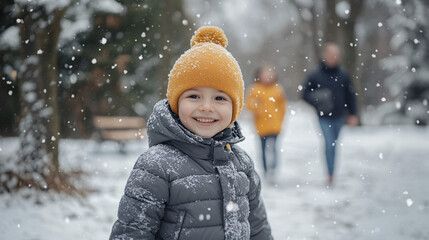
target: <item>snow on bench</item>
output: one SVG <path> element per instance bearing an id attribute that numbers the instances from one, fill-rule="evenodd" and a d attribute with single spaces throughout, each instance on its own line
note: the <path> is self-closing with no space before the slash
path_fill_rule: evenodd
<path id="1" fill-rule="evenodd" d="M 125 141 L 134 140 L 139 140 L 143 139 L 146 135 L 146 123 L 144 119 L 140 117 L 120 116 L 94 116 L 93 120 L 93 124 L 96 131 L 96 137 L 100 143 L 107 140 L 119 142 L 119 152 L 124 153 Z"/>

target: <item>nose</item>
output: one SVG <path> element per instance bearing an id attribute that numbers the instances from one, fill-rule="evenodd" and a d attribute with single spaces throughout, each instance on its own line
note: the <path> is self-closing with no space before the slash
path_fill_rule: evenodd
<path id="1" fill-rule="evenodd" d="M 214 107 L 213 102 L 209 99 L 203 99 L 203 100 L 200 105 L 199 108 L 200 111 L 205 112 L 212 112 L 214 111 Z"/>

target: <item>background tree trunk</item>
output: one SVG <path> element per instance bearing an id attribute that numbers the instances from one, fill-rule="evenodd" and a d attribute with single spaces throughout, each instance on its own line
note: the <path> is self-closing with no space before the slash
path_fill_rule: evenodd
<path id="1" fill-rule="evenodd" d="M 355 90 L 357 94 L 358 108 L 361 109 L 364 103 L 363 100 L 363 92 L 362 83 L 358 75 L 357 67 L 357 51 L 356 32 L 355 27 L 357 24 L 357 20 L 361 13 L 363 7 L 364 1 L 360 0 L 349 0 L 350 6 L 350 12 L 349 17 L 343 26 L 343 54 L 342 61 L 345 68 L 349 71 Z"/>
<path id="2" fill-rule="evenodd" d="M 356 93 L 358 94 L 357 99 L 359 111 L 363 105 L 363 91 L 361 82 L 357 74 L 357 46 L 355 45 L 356 41 L 356 30 L 357 20 L 362 11 L 364 1 L 360 0 L 347 0 L 350 5 L 349 18 L 345 20 L 340 19 L 336 12 L 336 8 L 337 0 L 326 0 L 326 12 L 324 36 L 324 42 L 333 42 L 340 45 L 342 50 L 342 60 L 343 66 L 350 74 Z"/>
<path id="3" fill-rule="evenodd" d="M 182 23 L 182 19 L 186 19 L 183 0 L 176 0 L 169 2 L 162 2 L 157 3 L 159 6 L 159 13 L 161 14 L 160 25 L 161 42 L 158 46 L 158 53 L 162 54 L 161 62 L 157 76 L 157 81 L 159 82 L 158 91 L 160 95 L 159 98 L 165 98 L 168 81 L 168 75 L 176 60 L 183 52 L 190 48 L 190 44 L 188 40 L 194 32 L 183 30 L 186 29 L 192 28 L 192 26 L 184 26 Z"/>
<path id="4" fill-rule="evenodd" d="M 320 18 L 320 17 L 317 12 L 317 5 L 316 0 L 313 0 L 313 3 L 310 9 L 311 12 L 313 17 L 312 16 L 311 26 L 312 36 L 312 40 L 314 59 L 313 64 L 316 68 L 317 67 L 320 59 L 320 55 L 321 41 L 318 40 L 321 38 L 320 33 L 318 26 L 318 22 Z"/>
<path id="5" fill-rule="evenodd" d="M 340 21 L 339 17 L 337 16 L 335 8 L 336 8 L 336 0 L 326 0 L 325 24 L 324 37 L 324 42 L 333 42 L 338 43 L 341 41 L 341 37 L 339 33 L 339 28 L 338 24 Z"/>
<path id="6" fill-rule="evenodd" d="M 20 29 L 21 64 L 18 74 L 18 78 L 21 101 L 21 118 L 19 126 L 20 134 L 20 150 L 15 159 L 8 159 L 12 162 L 7 169 L 3 169 L 8 177 L 6 185 L 3 178 L 0 190 L 12 191 L 24 187 L 32 187 L 43 190 L 52 189 L 57 190 L 69 188 L 61 180 L 58 158 L 59 126 L 59 119 L 57 97 L 57 45 L 61 29 L 60 24 L 67 7 L 48 12 L 44 6 L 30 4 L 21 4 Z"/>

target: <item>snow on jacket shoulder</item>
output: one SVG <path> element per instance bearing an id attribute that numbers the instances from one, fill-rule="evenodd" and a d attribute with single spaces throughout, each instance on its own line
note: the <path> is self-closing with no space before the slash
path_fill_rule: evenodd
<path id="1" fill-rule="evenodd" d="M 271 239 L 270 228 L 266 218 L 265 208 L 260 197 L 260 181 L 254 170 L 253 163 L 249 157 L 244 151 L 234 144 L 242 140 L 241 132 L 237 124 L 212 138 L 201 138 L 186 130 L 177 120 L 173 113 L 169 110 L 167 101 L 161 101 L 154 107 L 154 112 L 148 122 L 148 133 L 150 140 L 150 148 L 138 158 L 126 185 L 124 194 L 119 205 L 118 218 L 113 227 L 110 239 Z"/>

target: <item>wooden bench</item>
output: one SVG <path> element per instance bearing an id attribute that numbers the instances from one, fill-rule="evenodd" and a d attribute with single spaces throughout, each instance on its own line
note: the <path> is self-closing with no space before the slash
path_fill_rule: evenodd
<path id="1" fill-rule="evenodd" d="M 134 140 L 139 140 L 143 139 L 146 135 L 146 123 L 144 119 L 140 117 L 118 116 L 94 116 L 93 120 L 93 124 L 96 131 L 96 138 L 100 143 L 107 140 L 114 141 L 118 142 L 119 146 L 119 150 L 121 153 L 125 153 L 125 141 Z"/>

